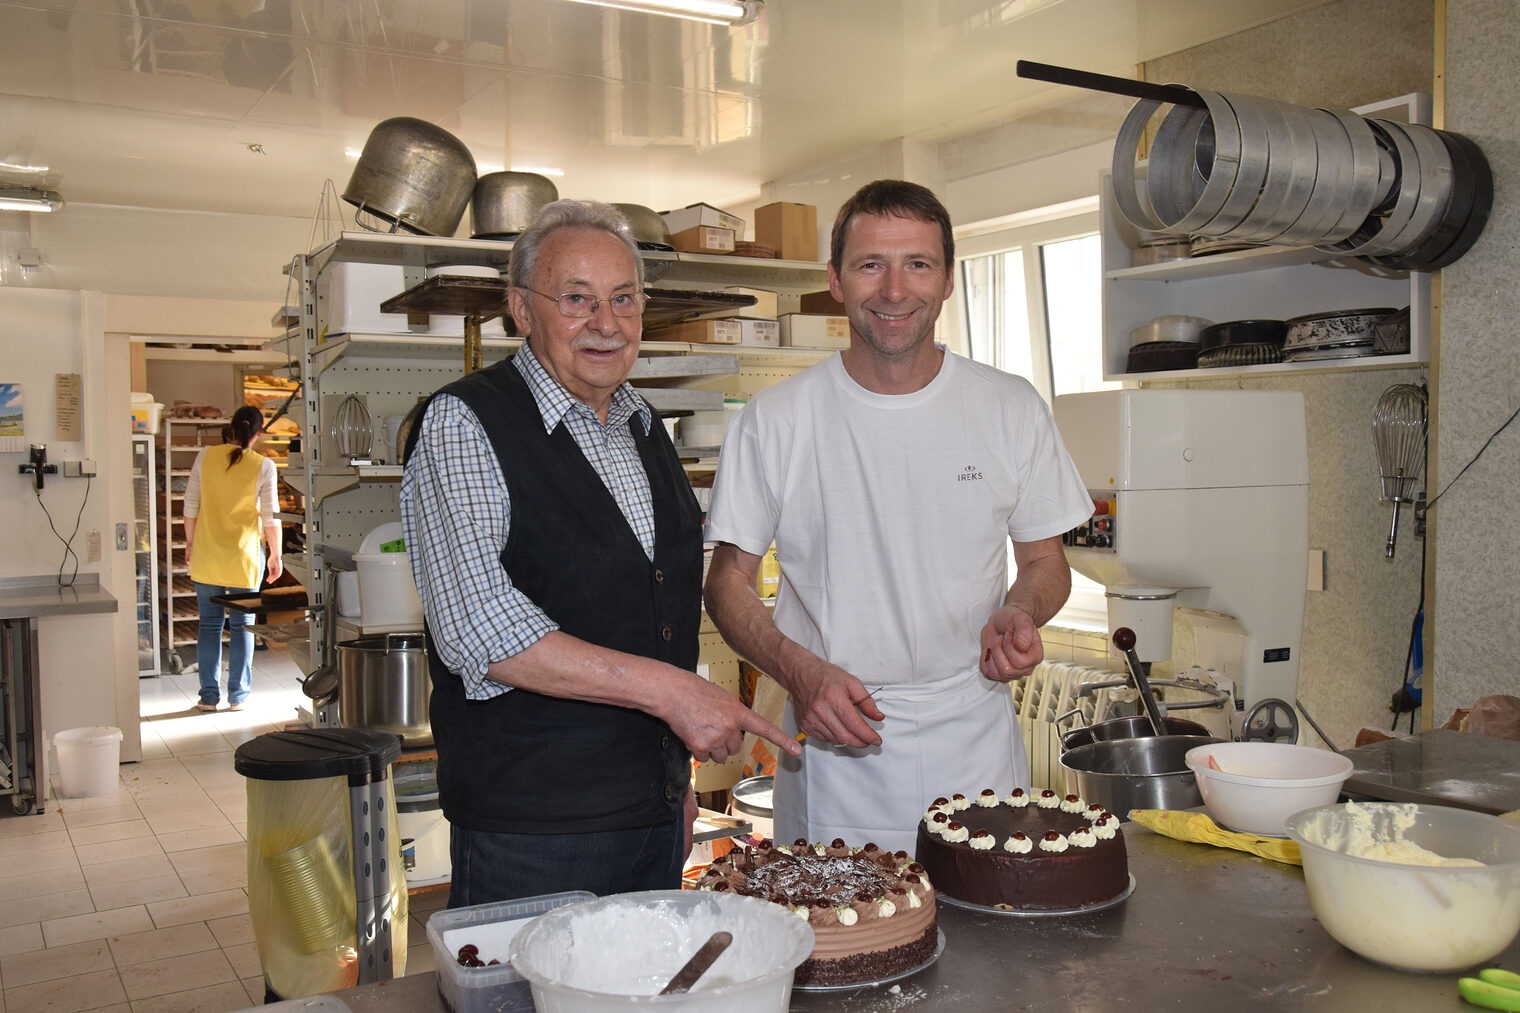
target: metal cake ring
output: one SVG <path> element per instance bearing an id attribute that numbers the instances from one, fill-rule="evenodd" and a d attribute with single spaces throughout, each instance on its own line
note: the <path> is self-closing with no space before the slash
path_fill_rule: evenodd
<path id="1" fill-rule="evenodd" d="M 1369 126 L 1378 134 L 1388 139 L 1396 153 L 1398 174 L 1397 200 L 1390 214 L 1369 237 L 1361 238 L 1369 223 L 1376 224 L 1371 218 L 1347 240 L 1330 247 L 1329 251 L 1355 256 L 1378 256 L 1391 252 L 1390 240 L 1407 225 L 1417 203 L 1420 180 L 1418 155 L 1411 141 L 1402 130 L 1389 131 L 1377 120 L 1367 120 Z"/>
<path id="2" fill-rule="evenodd" d="M 1377 201 L 1381 173 L 1379 149 L 1376 137 L 1369 123 L 1364 117 L 1350 111 L 1321 108 L 1340 122 L 1350 143 L 1352 180 L 1349 198 L 1340 216 L 1322 238 L 1316 241 L 1320 249 L 1335 253 L 1334 245 L 1349 239 L 1366 221 Z"/>
<path id="3" fill-rule="evenodd" d="M 1274 242 L 1285 245 L 1314 245 L 1319 243 L 1340 217 L 1350 194 L 1353 177 L 1353 157 L 1348 134 L 1340 120 L 1324 109 L 1303 109 L 1305 121 L 1313 133 L 1316 149 L 1314 185 L 1300 217 L 1275 238 Z"/>
<path id="4" fill-rule="evenodd" d="M 1190 231 L 1206 236 L 1228 236 L 1246 217 L 1259 199 L 1267 172 L 1269 149 L 1267 116 L 1260 100 L 1249 96 L 1228 96 L 1219 93 L 1219 101 L 1230 109 L 1230 118 L 1235 121 L 1240 134 L 1238 171 L 1234 183 L 1223 205 L 1213 219 Z"/>
<path id="5" fill-rule="evenodd" d="M 1146 187 L 1151 207 L 1157 219 L 1163 222 L 1181 220 L 1196 203 L 1202 189 L 1196 163 L 1201 131 L 1208 122 L 1207 110 L 1177 104 L 1164 117 L 1151 143 Z"/>
<path id="6" fill-rule="evenodd" d="M 1116 203 L 1124 217 L 1136 228 L 1149 231 L 1165 231 L 1165 227 L 1141 201 L 1136 183 L 1135 168 L 1139 145 L 1144 135 L 1144 130 L 1152 115 L 1163 103 L 1157 100 L 1141 99 L 1132 106 L 1121 126 L 1114 148 L 1111 177 Z"/>
<path id="7" fill-rule="evenodd" d="M 1232 235 L 1259 242 L 1274 241 L 1302 216 L 1312 195 L 1317 175 L 1317 140 L 1304 108 L 1289 104 L 1262 99 L 1269 116 L 1269 157 L 1267 181 L 1255 209 Z"/>
<path id="8" fill-rule="evenodd" d="M 1418 156 L 1420 182 L 1418 199 L 1412 216 L 1406 225 L 1391 241 L 1394 248 L 1390 254 L 1397 256 L 1411 252 L 1435 230 L 1451 201 L 1453 186 L 1453 164 L 1449 151 L 1432 129 L 1418 124 L 1404 124 L 1385 120 L 1384 126 L 1404 132 L 1415 148 Z"/>
<path id="9" fill-rule="evenodd" d="M 1180 233 L 1214 235 L 1205 229 L 1228 203 L 1241 177 L 1242 163 L 1242 137 L 1241 128 L 1233 109 L 1220 93 L 1201 89 L 1192 89 L 1207 104 L 1214 140 L 1214 147 L 1211 171 L 1203 192 L 1191 210 L 1178 221 L 1166 223 L 1166 231 Z"/>

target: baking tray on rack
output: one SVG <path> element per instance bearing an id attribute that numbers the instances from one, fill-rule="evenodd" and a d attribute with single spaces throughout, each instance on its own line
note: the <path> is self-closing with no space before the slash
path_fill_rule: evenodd
<path id="1" fill-rule="evenodd" d="M 210 599 L 213 603 L 222 605 L 234 611 L 250 614 L 304 610 L 310 608 L 305 590 L 299 595 L 290 595 L 267 598 L 261 593 L 245 593 L 214 596 Z"/>

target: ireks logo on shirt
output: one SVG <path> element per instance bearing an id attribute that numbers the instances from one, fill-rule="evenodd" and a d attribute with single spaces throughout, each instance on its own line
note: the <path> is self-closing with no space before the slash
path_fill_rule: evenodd
<path id="1" fill-rule="evenodd" d="M 957 481 L 976 481 L 984 479 L 982 473 L 973 465 L 967 465 L 957 477 Z"/>

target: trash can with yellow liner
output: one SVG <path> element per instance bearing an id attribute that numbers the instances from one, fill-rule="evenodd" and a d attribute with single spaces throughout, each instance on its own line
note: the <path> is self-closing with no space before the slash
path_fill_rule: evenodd
<path id="1" fill-rule="evenodd" d="M 247 779 L 247 871 L 250 914 L 269 1001 L 304 997 L 404 975 L 407 950 L 407 893 L 390 767 L 400 755 L 400 736 L 370 729 L 311 728 L 265 734 L 242 744 L 235 753 L 235 769 Z"/>

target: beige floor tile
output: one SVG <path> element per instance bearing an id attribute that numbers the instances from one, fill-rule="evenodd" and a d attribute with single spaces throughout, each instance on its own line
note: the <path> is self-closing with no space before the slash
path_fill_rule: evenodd
<path id="1" fill-rule="evenodd" d="M 30 862 L 34 856 L 73 848 L 74 844 L 66 828 L 60 828 L 53 831 L 14 838 L 0 840 L 0 867 L 7 867 L 17 862 Z"/>
<path id="2" fill-rule="evenodd" d="M 247 882 L 247 859 L 244 845 L 240 843 L 171 854 L 168 856 L 185 887 L 193 895 L 219 892 L 234 886 L 245 886 Z"/>
<path id="3" fill-rule="evenodd" d="M 0 956 L 5 956 L 42 949 L 44 945 L 40 924 L 36 922 L 0 928 Z M 0 1013 L 3 1013 L 3 1007 L 0 1007 Z"/>
<path id="4" fill-rule="evenodd" d="M 135 803 L 129 801 L 125 803 L 102 808 L 77 808 L 66 805 L 63 815 L 69 829 L 112 823 L 128 822 L 142 819 L 143 815 Z"/>
<path id="5" fill-rule="evenodd" d="M 57 831 L 67 828 L 61 814 L 51 808 L 45 813 L 22 816 L 13 813 L 6 807 L 5 815 L 0 816 L 0 839 L 7 839 Z"/>
<path id="6" fill-rule="evenodd" d="M 6 866 L 12 868 L 24 868 L 31 872 L 39 874 L 48 873 L 65 873 L 71 870 L 79 870 L 78 862 L 72 848 L 64 849 L 53 849 L 49 848 L 22 858 L 15 858 L 7 860 Z"/>
<path id="7" fill-rule="evenodd" d="M 262 977 L 262 968 L 255 943 L 251 941 L 223 948 L 223 952 L 239 978 Z"/>
<path id="8" fill-rule="evenodd" d="M 241 979 L 241 983 L 251 1006 L 265 1004 L 267 984 L 262 977 Z"/>
<path id="9" fill-rule="evenodd" d="M 234 916 L 209 920 L 207 926 L 219 944 L 224 948 L 255 940 L 251 917 L 248 913 Z"/>
<path id="10" fill-rule="evenodd" d="M 62 867 L 51 869 L 41 869 L 28 865 L 26 874 L 0 878 L 0 901 L 82 889 L 86 886 L 83 873 L 76 863 L 71 867 Z"/>
<path id="11" fill-rule="evenodd" d="M 68 814 L 101 809 L 109 809 L 129 804 L 131 800 L 130 795 L 123 787 L 119 786 L 106 794 L 81 798 L 55 796 L 57 808 L 65 814 L 66 821 Z M 53 776 L 55 784 L 57 783 L 57 768 L 53 767 Z M 118 778 L 124 768 L 118 767 Z"/>
<path id="12" fill-rule="evenodd" d="M 205 921 L 238 915 L 247 915 L 249 911 L 247 896 L 241 889 L 232 889 L 175 900 L 152 903 L 147 906 L 154 925 L 161 928 L 193 921 Z"/>
<path id="13" fill-rule="evenodd" d="M 103 938 L 69 945 L 0 958 L 0 974 L 7 988 L 11 988 L 114 968 L 112 953 Z"/>
<path id="14" fill-rule="evenodd" d="M 167 854 L 229 844 L 241 845 L 243 838 L 231 824 L 202 828 L 157 835 L 157 839 Z"/>
<path id="15" fill-rule="evenodd" d="M 229 825 L 229 821 L 222 811 L 209 799 L 203 796 L 193 804 L 177 803 L 171 801 L 143 803 L 144 816 L 156 834 L 163 834 Z"/>
<path id="16" fill-rule="evenodd" d="M 70 831 L 70 838 L 76 848 L 128 840 L 152 837 L 152 831 L 144 819 L 118 823 L 104 824 L 96 826 L 75 828 Z"/>
<path id="17" fill-rule="evenodd" d="M 42 930 L 46 944 L 49 948 L 91 939 L 107 938 L 114 935 L 147 930 L 154 927 L 145 906 L 123 908 L 75 915 L 42 921 Z"/>
<path id="18" fill-rule="evenodd" d="M 76 846 L 76 854 L 82 868 L 138 858 L 164 856 L 164 850 L 155 837 L 150 834 L 145 836 L 136 836 L 121 840 Z M 146 821 L 134 821 L 133 825 L 147 826 Z"/>
<path id="19" fill-rule="evenodd" d="M 92 888 L 148 878 L 175 875 L 175 870 L 167 855 L 160 850 L 157 854 L 145 855 L 81 866 L 87 885 Z"/>
<path id="20" fill-rule="evenodd" d="M 179 876 L 171 874 L 122 881 L 92 886 L 89 891 L 97 910 L 105 910 L 133 905 L 140 905 L 186 897 L 190 893 Z"/>
<path id="21" fill-rule="evenodd" d="M 93 912 L 94 908 L 87 890 L 79 889 L 11 900 L 0 902 L 0 927 L 20 925 L 33 922 L 41 922 Z"/>
<path id="22" fill-rule="evenodd" d="M 136 1000 L 131 1005 L 132 1013 L 224 1013 L 254 1005 L 241 982 L 233 981 Z M 261 1004 L 263 995 L 262 986 L 258 995 Z"/>
<path id="23" fill-rule="evenodd" d="M 194 922 L 162 929 L 156 929 L 111 937 L 107 942 L 117 967 L 122 967 L 217 949 L 220 944 L 204 922 Z"/>
<path id="24" fill-rule="evenodd" d="M 420 945 L 413 945 L 409 943 L 406 970 L 407 975 L 436 970 L 436 954 L 430 944 L 425 941 Z"/>
<path id="25" fill-rule="evenodd" d="M 96 1010 L 114 1003 L 124 1003 L 128 998 L 118 973 L 114 968 L 5 990 L 6 1009 L 19 1013 L 77 1013 L 84 1010 Z"/>
<path id="26" fill-rule="evenodd" d="M 133 1001 L 152 996 L 159 996 L 238 980 L 220 948 L 201 953 L 194 953 L 131 965 L 120 969 L 121 982 L 128 998 Z"/>

